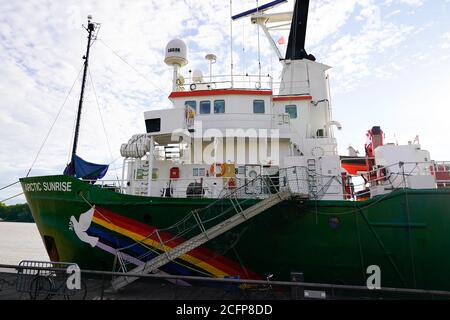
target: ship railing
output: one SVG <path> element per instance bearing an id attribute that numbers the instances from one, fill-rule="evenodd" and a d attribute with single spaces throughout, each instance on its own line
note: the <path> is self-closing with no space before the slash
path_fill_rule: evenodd
<path id="1" fill-rule="evenodd" d="M 415 176 L 433 176 L 438 188 L 446 188 L 450 187 L 450 162 L 427 161 L 419 162 L 398 162 L 385 166 L 379 166 L 373 170 L 369 171 L 362 171 L 358 173 L 367 177 L 367 180 L 359 184 L 352 184 L 352 188 L 355 190 L 360 189 L 358 196 L 370 196 L 370 191 L 369 187 L 380 185 L 388 185 L 391 190 L 409 188 L 408 177 Z M 354 199 L 356 193 L 352 192 L 350 194 L 345 192 L 344 195 L 346 199 Z"/>
<path id="2" fill-rule="evenodd" d="M 218 198 L 237 189 L 239 190 L 237 198 L 263 198 L 271 194 L 264 185 L 256 181 L 249 185 L 249 178 L 241 177 L 208 177 L 198 177 L 174 179 L 151 179 L 151 195 L 159 197 L 187 198 Z M 408 188 L 407 176 L 424 175 L 434 176 L 438 187 L 443 188 L 450 186 L 450 162 L 440 162 L 430 161 L 428 162 L 400 162 L 385 166 L 381 166 L 371 171 L 358 172 L 372 178 L 360 183 L 352 183 L 351 187 L 353 191 L 349 193 L 342 189 L 344 199 L 354 200 L 356 191 L 360 197 L 370 186 L 383 185 L 388 185 L 392 190 L 400 188 Z M 287 187 L 299 192 L 310 194 L 311 198 L 320 199 L 327 195 L 335 195 L 337 192 L 330 192 L 328 188 L 334 180 L 343 185 L 342 177 L 322 175 L 316 172 L 310 172 L 304 167 L 293 167 L 291 168 L 281 168 L 275 176 L 264 175 L 264 179 L 270 179 L 273 187 L 280 189 Z M 122 193 L 144 196 L 148 195 L 148 179 L 135 179 L 133 180 L 108 180 L 88 181 L 97 186 Z M 317 185 L 311 189 L 311 176 Z M 246 188 L 240 188 L 246 185 Z"/>
<path id="3" fill-rule="evenodd" d="M 179 84 L 177 90 L 182 91 L 210 90 L 223 89 L 233 89 L 256 90 L 269 90 L 277 92 L 282 92 L 286 91 L 298 94 L 310 94 L 310 85 L 308 80 L 301 81 L 279 82 L 274 82 L 272 76 L 268 75 L 252 75 L 246 74 L 244 75 L 216 75 L 203 77 L 202 81 L 194 81 L 191 76 L 186 79 L 184 83 L 183 82 Z"/>
<path id="4" fill-rule="evenodd" d="M 450 161 L 436 161 L 433 167 L 434 174 L 436 177 L 436 182 L 440 188 L 450 188 Z"/>
<path id="5" fill-rule="evenodd" d="M 178 85 L 178 91 L 212 90 L 221 89 L 236 89 L 259 90 L 273 90 L 273 79 L 270 75 L 262 76 L 245 74 L 247 75 L 220 75 L 204 76 L 201 81 L 196 81 L 191 77 L 187 78 L 185 83 Z"/>
<path id="6" fill-rule="evenodd" d="M 309 182 L 311 174 L 306 167 L 292 167 L 290 168 L 281 168 L 276 174 L 270 175 L 264 174 L 258 179 L 246 177 L 200 177 L 169 179 L 151 179 L 150 188 L 152 196 L 180 198 L 219 198 L 230 193 L 234 193 L 237 198 L 249 198 L 258 199 L 266 197 L 271 194 L 274 190 L 284 190 L 289 189 L 295 192 L 308 193 L 309 187 Z M 101 188 L 109 189 L 117 192 L 143 196 L 148 195 L 148 179 L 106 180 L 84 180 Z M 268 182 L 271 186 L 270 190 L 267 186 Z"/>

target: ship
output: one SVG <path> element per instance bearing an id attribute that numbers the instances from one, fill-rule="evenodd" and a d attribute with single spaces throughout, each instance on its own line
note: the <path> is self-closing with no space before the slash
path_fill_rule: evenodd
<path id="1" fill-rule="evenodd" d="M 304 282 L 366 286 L 373 265 L 381 271 L 381 287 L 450 291 L 450 278 L 446 277 L 450 264 L 450 173 L 450 163 L 434 161 L 416 140 L 403 145 L 386 143 L 382 126 L 374 125 L 366 134 L 365 154 L 360 156 L 352 149 L 348 156 L 339 155 L 334 131 L 343 128 L 332 116 L 328 66 L 317 61 L 305 48 L 309 0 L 296 0 L 292 12 L 270 13 L 272 8 L 287 1 L 277 0 L 231 17 L 233 20 L 247 19 L 263 31 L 282 65 L 281 81 L 261 73 L 254 75 L 215 75 L 211 69 L 217 58 L 214 54 L 205 55 L 211 71 L 208 76 L 197 70 L 182 73 L 188 63 L 186 43 L 179 39 L 170 40 L 165 50 L 165 63 L 173 69 L 172 91 L 169 96 L 171 108 L 146 111 L 144 117 L 146 132 L 134 134 L 120 149 L 123 160 L 122 179 L 104 180 L 108 166 L 88 162 L 77 155 L 77 143 L 90 46 L 95 39 L 98 26 L 89 16 L 87 53 L 84 57 L 84 73 L 71 160 L 63 174 L 21 178 L 20 182 L 51 261 L 76 262 L 82 269 L 124 272 L 124 276 L 113 278 L 112 287 L 122 289 L 136 278 L 126 277 L 127 273 L 184 275 L 209 278 L 266 279 L 269 273 L 274 280 L 288 281 L 300 273 Z M 285 57 L 270 34 L 271 27 L 280 23 L 291 27 Z"/>

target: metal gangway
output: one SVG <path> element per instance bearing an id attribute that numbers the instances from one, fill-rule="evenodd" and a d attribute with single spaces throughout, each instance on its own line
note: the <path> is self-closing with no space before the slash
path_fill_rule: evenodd
<path id="1" fill-rule="evenodd" d="M 251 180 L 244 185 L 224 195 L 211 204 L 203 208 L 191 212 L 189 216 L 194 217 L 200 232 L 196 235 L 172 248 L 168 248 L 163 240 L 158 230 L 151 236 L 156 236 L 160 244 L 159 248 L 162 252 L 155 257 L 129 271 L 122 267 L 125 274 L 112 280 L 112 288 L 117 291 L 138 279 L 137 277 L 127 276 L 127 274 L 149 274 L 168 263 L 197 248 L 237 226 L 253 218 L 280 203 L 291 198 L 309 200 L 309 194 L 298 193 L 286 184 L 283 188 L 280 184 L 274 183 L 273 177 L 261 175 Z M 248 193 L 249 187 L 259 185 L 263 186 L 267 193 L 266 197 L 245 209 L 243 208 L 244 203 L 250 199 L 241 199 L 241 193 Z M 212 208 L 217 208 L 216 203 L 220 203 L 218 212 L 215 212 L 215 217 L 204 217 L 201 212 L 206 211 Z M 119 263 L 124 264 L 121 250 L 118 250 L 117 256 Z M 219 217 L 226 217 L 226 219 L 217 221 L 211 225 L 211 221 L 216 220 Z M 226 206 L 222 205 L 224 200 L 229 204 Z M 227 217 L 226 213 L 232 213 L 232 217 Z M 185 224 L 186 219 L 183 219 Z"/>

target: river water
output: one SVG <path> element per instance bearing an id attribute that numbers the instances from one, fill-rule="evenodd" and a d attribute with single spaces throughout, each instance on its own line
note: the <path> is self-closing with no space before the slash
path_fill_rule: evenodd
<path id="1" fill-rule="evenodd" d="M 18 264 L 23 260 L 49 261 L 49 258 L 35 223 L 30 223 L 0 222 L 0 264 L 10 264 L 14 265 Z M 0 271 L 7 271 L 1 269 L 0 267 Z"/>

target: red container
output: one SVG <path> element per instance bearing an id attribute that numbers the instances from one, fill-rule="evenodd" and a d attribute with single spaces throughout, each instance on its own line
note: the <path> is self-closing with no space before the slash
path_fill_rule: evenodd
<path id="1" fill-rule="evenodd" d="M 180 176 L 180 169 L 178 167 L 174 167 L 170 169 L 170 179 L 178 179 Z"/>

